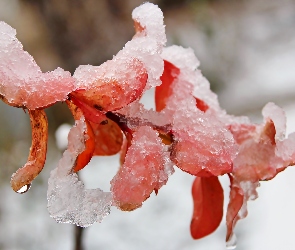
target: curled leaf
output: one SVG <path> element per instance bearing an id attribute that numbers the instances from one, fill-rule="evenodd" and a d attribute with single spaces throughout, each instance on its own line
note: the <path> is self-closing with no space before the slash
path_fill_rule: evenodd
<path id="1" fill-rule="evenodd" d="M 69 96 L 73 104 L 74 104 L 82 110 L 83 114 L 88 121 L 99 124 L 107 119 L 104 113 L 97 108 L 92 107 L 86 104 L 71 94 Z"/>
<path id="2" fill-rule="evenodd" d="M 27 162 L 23 167 L 19 169 L 12 175 L 11 179 L 11 183 L 12 189 L 16 192 L 22 192 L 22 190 L 27 191 L 32 182 L 42 170 L 44 166 L 46 158 L 47 147 L 48 133 L 48 126 L 46 114 L 44 110 L 28 110 L 29 114 L 31 123 L 32 131 L 32 144 L 30 150 L 29 156 Z"/>
<path id="3" fill-rule="evenodd" d="M 94 133 L 90 124 L 87 120 L 85 120 L 86 128 L 84 132 L 85 144 L 85 148 L 83 152 L 79 154 L 77 158 L 73 168 L 74 172 L 77 172 L 85 167 L 90 161 L 93 155 L 95 147 L 95 138 Z M 80 118 L 84 118 L 84 116 L 80 108 L 79 109 L 76 105 L 69 101 L 66 101 L 67 104 L 76 122 L 77 121 L 82 119 Z"/>
<path id="4" fill-rule="evenodd" d="M 223 203 L 224 199 L 223 190 L 217 176 L 212 176 L 210 177 L 196 177 L 193 183 L 192 189 L 192 193 L 194 205 L 194 210 L 192 219 L 190 227 L 191 234 L 194 239 L 199 239 L 208 235 L 215 231 L 219 225 L 222 219 L 223 215 Z"/>

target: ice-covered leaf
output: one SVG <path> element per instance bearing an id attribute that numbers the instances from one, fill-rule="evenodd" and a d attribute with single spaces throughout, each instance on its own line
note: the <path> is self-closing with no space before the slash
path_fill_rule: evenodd
<path id="1" fill-rule="evenodd" d="M 41 69 L 36 63 L 31 55 L 24 51 L 21 43 L 16 39 L 16 31 L 4 22 L 0 22 L 0 95 L 4 96 L 11 105 L 25 107 L 29 109 L 34 109 L 48 106 L 58 101 L 63 101 L 67 99 L 67 95 L 72 91 L 75 90 L 75 82 L 70 73 L 60 68 L 50 72 L 42 73 Z"/>
<path id="2" fill-rule="evenodd" d="M 154 190 L 157 192 L 162 185 L 166 184 L 169 176 L 174 172 L 169 158 L 169 153 L 166 147 L 158 136 L 158 133 L 148 126 L 141 126 L 133 135 L 131 145 L 128 149 L 124 163 L 120 168 L 118 174 L 111 180 L 111 190 L 113 194 L 114 204 L 122 210 L 131 211 L 141 206 L 143 202 L 147 199 Z"/>
<path id="3" fill-rule="evenodd" d="M 84 65 L 77 68 L 73 76 L 77 81 L 78 90 L 71 94 L 73 96 L 89 106 L 104 111 L 111 111 L 119 109 L 140 98 L 144 90 L 160 84 L 159 79 L 163 70 L 163 60 L 160 55 L 162 48 L 166 41 L 166 37 L 163 22 L 163 15 L 160 9 L 156 6 L 149 3 L 145 3 L 134 10 L 132 16 L 135 22 L 136 34 L 114 58 L 99 66 Z"/>
<path id="4" fill-rule="evenodd" d="M 259 181 L 272 179 L 280 172 L 294 163 L 295 147 L 294 135 L 290 135 L 289 138 L 285 139 L 285 115 L 282 109 L 272 103 L 268 103 L 264 108 L 262 112 L 264 117 L 264 123 L 259 125 L 249 124 L 232 124 L 229 129 L 233 134 L 236 141 L 239 146 L 238 154 L 234 161 L 234 165 L 232 175 L 230 175 L 231 185 L 230 201 L 227 214 L 227 242 L 232 237 L 234 227 L 238 220 L 244 218 L 247 214 L 247 201 L 256 199 L 258 195 L 256 190 L 259 185 Z"/>
<path id="5" fill-rule="evenodd" d="M 213 176 L 211 177 L 196 177 L 193 183 L 192 189 L 192 193 L 194 205 L 194 209 L 191 223 L 190 228 L 191 234 L 194 239 L 199 239 L 208 235 L 215 231 L 219 225 L 222 219 L 223 215 L 223 203 L 224 199 L 223 190 L 221 185 L 217 177 Z"/>
<path id="6" fill-rule="evenodd" d="M 174 120 L 172 129 L 174 138 L 172 157 L 173 160 L 179 168 L 193 175 L 200 176 L 221 175 L 232 171 L 233 161 L 236 155 L 237 149 L 236 145 L 231 134 L 223 124 L 210 114 L 204 113 L 195 107 L 195 110 L 177 111 L 174 116 Z"/>
<path id="7" fill-rule="evenodd" d="M 209 108 L 217 112 L 216 115 L 223 115 L 224 111 L 221 110 L 217 97 L 217 95 L 210 90 L 210 84 L 206 78 L 202 75 L 201 71 L 197 69 L 200 64 L 193 51 L 191 48 L 184 48 L 180 46 L 172 45 L 174 46 L 167 47 L 163 50 L 162 57 L 165 60 L 171 63 L 176 67 L 180 69 L 182 81 L 182 88 L 190 88 L 190 94 L 195 98 L 198 109 L 200 106 L 200 110 L 205 111 Z"/>
<path id="8" fill-rule="evenodd" d="M 118 109 L 137 99 L 141 96 L 147 80 L 147 73 L 143 63 L 135 58 L 128 58 L 118 56 L 108 61 L 99 66 L 90 66 L 92 65 L 79 66 L 74 73 L 74 78 L 77 80 L 78 90 L 72 93 L 71 96 L 79 100 L 92 108 L 102 111 L 110 111 Z"/>

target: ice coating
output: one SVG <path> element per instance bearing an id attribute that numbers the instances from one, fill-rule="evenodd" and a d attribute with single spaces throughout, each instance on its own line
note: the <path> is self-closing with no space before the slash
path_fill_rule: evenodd
<path id="1" fill-rule="evenodd" d="M 149 125 L 153 124 L 154 126 L 158 126 L 164 129 L 169 130 L 171 126 L 172 121 L 172 117 L 167 113 L 160 113 L 153 110 L 152 109 L 148 110 L 144 108 L 143 104 L 142 104 L 138 102 L 134 102 L 132 103 L 131 103 L 125 107 L 117 111 L 119 114 L 123 115 L 128 118 L 127 122 L 129 128 L 133 129 L 141 125 Z"/>
<path id="2" fill-rule="evenodd" d="M 78 175 L 74 173 L 72 169 L 79 154 L 82 153 L 85 147 L 85 143 L 84 132 L 87 126 L 82 118 L 81 120 L 76 121 L 76 125 L 71 129 L 68 138 L 68 148 L 64 153 L 62 158 L 59 162 L 58 167 L 51 172 L 48 184 L 47 198 L 48 200 L 48 209 L 50 216 L 54 218 L 57 222 L 64 223 L 71 223 L 83 227 L 89 226 L 96 222 L 101 222 L 103 218 L 109 214 L 112 200 L 111 193 L 103 191 L 99 189 L 93 189 L 89 190 L 85 189 L 84 184 L 78 179 Z"/>
<path id="3" fill-rule="evenodd" d="M 144 4 L 138 7 L 133 10 L 132 15 L 133 20 L 137 22 L 143 29 L 144 34 L 147 36 L 154 38 L 159 44 L 159 45 L 163 46 L 166 44 L 166 40 L 165 27 L 163 23 L 163 14 L 159 7 L 158 6 L 151 3 L 144 3 Z"/>
<path id="4" fill-rule="evenodd" d="M 176 85 L 173 90 L 176 91 L 167 106 L 169 110 L 173 104 L 175 112 L 173 119 L 173 124 L 172 129 L 176 143 L 174 147 L 175 152 L 173 156 L 174 157 L 178 167 L 194 175 L 202 174 L 207 175 L 219 175 L 230 172 L 232 168 L 232 162 L 236 155 L 237 149 L 232 135 L 222 123 L 211 114 L 203 112 L 197 109 L 193 97 L 190 101 L 188 95 L 183 101 L 183 97 L 177 95 L 182 95 L 181 90 Z M 179 107 L 177 110 L 175 106 Z"/>
<path id="5" fill-rule="evenodd" d="M 123 210 L 131 211 L 141 206 L 143 202 L 147 199 L 154 190 L 157 192 L 167 182 L 168 178 L 174 171 L 169 157 L 169 153 L 166 147 L 158 136 L 158 133 L 148 126 L 141 126 L 133 135 L 132 143 L 127 152 L 124 164 L 121 166 L 119 171 L 115 177 L 111 180 L 111 190 L 113 194 L 114 204 Z"/>
<path id="6" fill-rule="evenodd" d="M 198 76 L 202 76 L 196 69 L 199 64 L 191 49 L 184 49 L 178 46 L 174 46 L 165 52 L 161 55 L 167 60 L 171 60 L 181 70 L 179 75 L 172 84 L 172 95 L 167 99 L 166 108 L 161 112 L 170 114 L 173 118 L 172 125 L 172 129 L 175 141 L 172 156 L 178 167 L 194 175 L 208 176 L 213 175 L 218 175 L 230 172 L 232 168 L 232 161 L 236 155 L 237 149 L 232 135 L 225 125 L 218 118 L 214 113 L 208 112 L 204 112 L 198 109 L 196 105 L 196 100 L 191 93 L 198 84 Z M 213 96 L 211 102 L 208 98 L 207 102 L 213 103 L 218 100 Z M 207 93 L 211 93 L 209 89 Z"/>
<path id="7" fill-rule="evenodd" d="M 164 49 L 162 53 L 162 57 L 176 66 L 181 70 L 182 76 L 192 87 L 192 95 L 204 101 L 210 108 L 220 112 L 221 111 L 217 97 L 217 95 L 210 90 L 210 85 L 207 79 L 202 75 L 201 71 L 197 69 L 200 65 L 199 61 L 191 48 L 184 48 L 180 46 L 173 45 Z"/>
<path id="8" fill-rule="evenodd" d="M 162 58 L 173 64 L 181 70 L 181 76 L 183 80 L 182 85 L 183 87 L 190 88 L 190 94 L 196 98 L 196 101 L 201 101 L 204 105 L 210 107 L 206 111 L 207 113 L 211 113 L 223 123 L 226 125 L 239 124 L 250 124 L 250 121 L 248 117 L 237 117 L 227 114 L 225 110 L 221 109 L 218 99 L 217 95 L 211 91 L 209 81 L 203 76 L 201 71 L 198 68 L 200 64 L 192 49 L 190 48 L 184 48 L 180 46 L 173 45 L 169 47 L 164 48 L 162 54 Z"/>
<path id="9" fill-rule="evenodd" d="M 227 220 L 228 230 L 227 241 L 232 237 L 233 229 L 238 220 L 247 216 L 247 200 L 257 198 L 257 189 L 260 180 L 272 178 L 282 169 L 275 168 L 283 165 L 282 161 L 275 156 L 275 138 L 284 138 L 285 118 L 281 110 L 273 104 L 268 104 L 264 109 L 264 124 L 260 125 L 251 124 L 248 118 L 227 115 L 220 107 L 216 95 L 210 91 L 208 82 L 197 69 L 199 63 L 190 49 L 184 49 L 178 46 L 173 46 L 163 50 L 162 57 L 180 69 L 180 73 L 172 84 L 173 93 L 168 100 L 164 113 L 170 113 L 173 118 L 172 130 L 176 142 L 173 146 L 172 158 L 181 169 L 197 176 L 203 176 L 218 175 L 233 172 L 231 179 L 231 194 Z M 193 97 L 197 98 L 205 102 L 210 108 L 201 110 Z M 233 162 L 235 167 L 231 169 Z"/>
<path id="10" fill-rule="evenodd" d="M 137 58 L 144 63 L 146 69 L 148 73 L 148 80 L 147 84 L 146 89 L 160 85 L 161 83 L 159 79 L 162 74 L 164 65 L 163 60 L 160 55 L 162 51 L 163 47 L 166 43 L 166 39 L 165 28 L 163 21 L 163 14 L 159 7 L 153 4 L 149 3 L 145 3 L 140 6 L 134 9 L 132 13 L 132 17 L 135 23 L 136 34 L 131 41 L 127 42 L 124 48 L 117 54 L 125 57 L 133 57 Z"/>
<path id="11" fill-rule="evenodd" d="M 273 103 L 269 103 L 263 108 L 262 113 L 264 117 L 264 123 L 260 125 L 254 125 L 250 126 L 240 125 L 238 127 L 234 132 L 236 141 L 239 145 L 239 152 L 234 161 L 234 167 L 233 172 L 236 179 L 245 181 L 248 180 L 254 182 L 273 178 L 277 173 L 279 168 L 286 167 L 283 160 L 289 157 L 291 163 L 292 153 L 295 150 L 291 150 L 284 156 L 289 156 L 284 158 L 282 155 L 284 154 L 282 148 L 285 148 L 285 144 L 293 144 L 292 136 L 285 140 L 286 124 L 286 118 L 283 110 L 274 104 Z M 241 133 L 244 138 L 242 141 L 240 135 Z"/>
<path id="12" fill-rule="evenodd" d="M 50 72 L 43 73 L 34 60 L 33 57 L 23 50 L 23 45 L 16 39 L 16 31 L 7 24 L 3 22 L 0 22 L 0 94 L 6 98 L 8 102 L 16 106 L 26 107 L 30 109 L 34 109 L 48 106 L 58 101 L 62 101 L 66 99 L 68 94 L 75 89 L 74 79 L 72 78 L 70 73 L 60 68 Z"/>
<path id="13" fill-rule="evenodd" d="M 86 104 L 99 110 L 109 111 L 118 109 L 135 100 L 140 97 L 145 86 L 146 85 L 147 75 L 143 65 L 138 59 L 117 57 L 106 62 L 99 66 L 93 66 L 89 65 L 83 66 L 79 66 L 75 71 L 74 76 L 77 80 L 78 91 L 72 93 L 73 96 Z"/>
<path id="14" fill-rule="evenodd" d="M 295 133 L 292 133 L 287 136 L 289 137 L 282 141 L 278 141 L 277 144 L 276 153 L 277 157 L 278 157 L 283 160 L 284 163 L 283 166 L 295 165 Z"/>
<path id="15" fill-rule="evenodd" d="M 265 105 L 262 111 L 262 114 L 265 120 L 266 119 L 268 118 L 274 121 L 276 131 L 275 140 L 282 140 L 285 138 L 286 128 L 286 116 L 284 111 L 279 107 L 273 103 L 269 103 Z"/>
<path id="16" fill-rule="evenodd" d="M 152 4 L 146 3 L 135 9 L 133 17 L 135 21 L 136 30 L 136 34 L 131 41 L 127 42 L 124 48 L 112 59 L 99 66 L 83 65 L 79 66 L 74 73 L 74 77 L 77 81 L 77 90 L 72 95 L 76 98 L 82 101 L 91 107 L 95 107 L 100 110 L 110 111 L 119 109 L 132 102 L 140 98 L 144 90 L 160 84 L 160 77 L 163 71 L 163 60 L 160 55 L 162 48 L 166 41 L 165 31 L 163 23 L 163 15 L 160 9 L 156 6 Z"/>
<path id="17" fill-rule="evenodd" d="M 251 126 L 243 124 L 236 125 L 234 132 L 236 142 L 239 144 L 239 151 L 237 156 L 234 160 L 234 165 L 231 180 L 231 190 L 230 201 L 227 213 L 227 225 L 228 229 L 227 236 L 228 241 L 233 232 L 233 228 L 238 220 L 247 216 L 247 201 L 256 199 L 258 197 L 257 190 L 259 186 L 259 181 L 264 180 L 269 180 L 273 178 L 287 167 L 294 164 L 295 160 L 295 135 L 294 133 L 285 138 L 286 126 L 286 118 L 283 110 L 279 107 L 272 103 L 268 103 L 263 109 L 262 112 L 264 119 L 264 123 L 256 125 L 251 124 Z"/>
<path id="18" fill-rule="evenodd" d="M 140 6 L 134 9 L 132 13 L 132 17 L 135 23 L 136 34 L 132 40 L 126 44 L 124 48 L 121 52 L 128 56 L 135 56 L 141 60 L 145 65 L 149 76 L 147 84 L 146 89 L 160 85 L 161 83 L 159 79 L 162 74 L 164 65 L 162 59 L 160 55 L 167 40 L 165 32 L 165 26 L 163 20 L 164 19 L 163 14 L 161 10 L 158 6 L 151 3 L 145 3 Z"/>

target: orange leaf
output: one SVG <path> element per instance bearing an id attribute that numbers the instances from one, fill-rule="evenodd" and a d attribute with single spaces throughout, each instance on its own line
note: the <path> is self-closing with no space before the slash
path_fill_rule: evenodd
<path id="1" fill-rule="evenodd" d="M 93 155 L 95 147 L 95 143 L 94 134 L 92 129 L 91 126 L 87 120 L 85 120 L 87 127 L 85 132 L 84 133 L 88 135 L 88 139 L 86 140 L 85 141 L 85 149 L 78 157 L 75 164 L 74 169 L 73 167 L 74 172 L 77 172 L 84 168 L 90 161 Z"/>
<path id="2" fill-rule="evenodd" d="M 32 181 L 35 179 L 42 170 L 44 166 L 46 158 L 47 147 L 48 133 L 48 126 L 46 114 L 43 110 L 28 110 L 30 116 L 32 131 L 32 144 L 30 150 L 29 156 L 27 162 L 23 167 L 19 169 L 12 175 L 11 179 L 11 183 L 12 189 L 16 192 L 22 193 L 28 191 Z"/>
<path id="3" fill-rule="evenodd" d="M 217 229 L 222 219 L 223 213 L 223 201 L 224 199 L 223 190 L 217 176 L 213 176 L 211 177 L 196 177 L 192 187 L 192 193 L 194 204 L 194 210 L 192 219 L 190 227 L 192 237 L 195 239 L 199 239 L 208 235 Z"/>
<path id="4" fill-rule="evenodd" d="M 83 114 L 88 121 L 99 124 L 107 119 L 104 113 L 98 109 L 97 109 L 86 104 L 71 94 L 69 96 L 72 102 L 71 103 L 78 107 L 82 110 Z"/>
<path id="5" fill-rule="evenodd" d="M 119 152 L 121 149 L 123 141 L 123 135 L 119 126 L 113 121 L 109 119 L 107 119 L 105 125 L 104 123 L 100 124 L 90 123 L 92 128 L 94 132 L 95 142 L 95 146 L 94 155 L 113 155 Z"/>

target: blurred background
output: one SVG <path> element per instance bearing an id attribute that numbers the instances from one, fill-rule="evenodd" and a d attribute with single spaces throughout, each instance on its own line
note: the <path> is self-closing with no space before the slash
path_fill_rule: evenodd
<path id="1" fill-rule="evenodd" d="M 295 0 L 153 0 L 164 12 L 167 35 L 169 45 L 175 44 L 193 48 L 201 63 L 201 70 L 211 83 L 211 87 L 219 96 L 220 103 L 230 114 L 250 116 L 253 121 L 261 122 L 261 109 L 267 102 L 271 101 L 284 108 L 287 115 L 288 133 L 295 130 Z M 59 66 L 73 73 L 76 67 L 81 64 L 99 65 L 117 53 L 134 34 L 131 11 L 145 1 L 139 0 L 0 0 L 0 20 L 4 21 L 16 29 L 18 38 L 44 71 L 53 70 Z M 75 226 L 57 223 L 49 217 L 46 206 L 47 181 L 51 170 L 55 168 L 62 152 L 56 145 L 55 132 L 61 124 L 74 124 L 70 113 L 62 103 L 46 110 L 49 118 L 50 133 L 46 166 L 41 174 L 34 182 L 30 191 L 22 196 L 13 192 L 9 183 L 11 174 L 26 162 L 31 141 L 29 117 L 22 111 L 0 103 L 1 126 L 0 131 L 0 250 L 37 249 L 75 249 Z M 83 230 L 82 242 L 85 250 L 99 249 L 158 250 L 200 249 L 211 250 L 225 249 L 225 222 L 211 235 L 204 239 L 197 241 L 191 239 L 189 231 L 190 220 L 192 213 L 191 186 L 193 178 L 187 174 L 177 170 L 166 186 L 161 189 L 157 197 L 153 196 L 145 202 L 143 207 L 131 213 L 122 212 L 113 208 L 110 215 L 102 223 Z M 295 249 L 295 171 L 291 167 L 269 182 L 263 182 L 258 190 L 259 199 L 249 202 L 249 216 L 237 224 L 238 250 L 279 249 Z M 116 172 L 118 165 L 118 156 L 94 158 L 86 169 L 81 172 L 81 178 L 88 188 L 98 188 L 109 190 L 109 182 Z M 152 92 L 144 100 L 146 106 L 153 107 Z M 227 178 L 222 178 L 226 198 L 229 184 Z"/>

